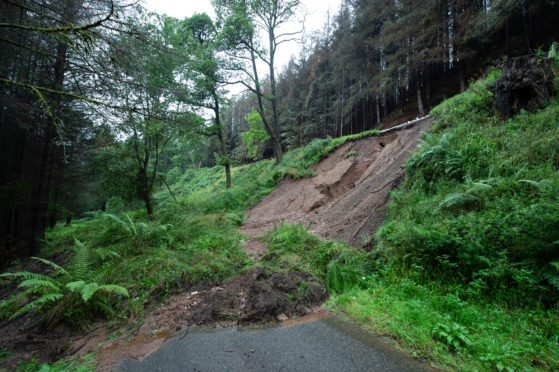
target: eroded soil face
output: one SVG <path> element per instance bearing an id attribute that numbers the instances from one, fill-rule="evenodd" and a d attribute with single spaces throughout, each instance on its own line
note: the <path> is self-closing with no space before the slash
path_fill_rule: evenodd
<path id="1" fill-rule="evenodd" d="M 346 143 L 312 168 L 316 177 L 297 180 L 285 179 L 278 185 L 274 191 L 262 199 L 260 203 L 247 211 L 248 219 L 240 231 L 251 237 L 258 237 L 284 222 L 292 224 L 300 223 L 310 227 L 310 231 L 324 238 L 340 240 L 359 247 L 364 237 L 374 234 L 384 219 L 386 205 L 389 199 L 389 192 L 403 179 L 405 171 L 405 162 L 416 148 L 418 135 L 431 122 L 429 118 L 410 128 L 377 137 L 372 137 L 358 141 Z"/>
<path id="2" fill-rule="evenodd" d="M 223 326 L 254 324 L 285 320 L 297 315 L 307 314 L 321 310 L 320 305 L 328 296 L 328 292 L 321 282 L 308 273 L 298 272 L 283 273 L 270 271 L 262 268 L 255 268 L 242 275 L 238 275 L 222 285 L 208 290 L 184 293 L 171 297 L 158 309 L 149 314 L 136 336 L 129 341 L 114 343 L 109 347 L 102 349 L 97 359 L 99 370 L 110 370 L 123 360 L 128 358 L 141 360 L 154 351 L 168 338 L 174 335 L 183 328 L 200 325 Z"/>

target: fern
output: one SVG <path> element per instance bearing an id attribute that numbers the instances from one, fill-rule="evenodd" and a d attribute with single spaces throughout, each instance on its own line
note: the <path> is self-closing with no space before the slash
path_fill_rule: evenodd
<path id="1" fill-rule="evenodd" d="M 82 297 L 83 301 L 87 303 L 96 292 L 99 287 L 97 283 L 90 283 L 86 284 L 81 288 L 80 293 Z"/>
<path id="2" fill-rule="evenodd" d="M 418 147 L 420 151 L 413 156 L 408 162 L 408 169 L 412 174 L 418 171 L 422 168 L 431 168 L 434 172 L 434 176 L 439 175 L 449 178 L 462 179 L 464 171 L 464 165 L 466 162 L 466 157 L 463 152 L 452 149 L 451 144 L 453 137 L 446 133 L 439 139 L 429 133 L 423 132 L 423 138 L 419 139 L 419 143 Z"/>
<path id="3" fill-rule="evenodd" d="M 555 63 L 558 63 L 559 61 L 559 45 L 557 42 L 553 42 L 548 53 L 548 58 L 549 58 L 555 61 Z"/>
<path id="4" fill-rule="evenodd" d="M 9 276 L 16 277 L 21 277 L 25 279 L 33 279 L 38 281 L 43 280 L 51 280 L 51 278 L 45 275 L 34 273 L 28 272 L 24 272 L 6 273 L 0 274 L 0 277 L 11 277 Z"/>
<path id="5" fill-rule="evenodd" d="M 29 303 L 21 308 L 12 315 L 9 319 L 12 319 L 30 310 L 38 307 L 42 307 L 48 304 L 60 301 L 64 296 L 63 294 L 59 293 L 50 293 L 42 296 L 36 300 Z"/>
<path id="6" fill-rule="evenodd" d="M 129 297 L 129 293 L 127 289 L 121 286 L 113 284 L 106 284 L 108 285 L 103 285 L 99 286 L 97 290 L 102 291 L 106 291 L 104 292 L 119 294 L 124 296 Z"/>
<path id="7" fill-rule="evenodd" d="M 75 238 L 75 253 L 72 266 L 73 270 L 69 271 L 50 261 L 40 258 L 35 259 L 54 268 L 59 275 L 54 277 L 24 271 L 20 272 L 0 274 L 0 277 L 10 277 L 23 279 L 18 286 L 28 288 L 22 293 L 28 297 L 39 293 L 39 297 L 17 310 L 10 318 L 15 317 L 33 309 L 51 308 L 51 313 L 46 317 L 55 323 L 62 315 L 75 313 L 71 311 L 66 307 L 81 307 L 87 305 L 98 291 L 117 294 L 129 297 L 128 291 L 123 287 L 115 284 L 99 285 L 96 281 L 88 282 L 87 277 L 90 273 L 91 261 L 91 254 L 87 247 Z M 108 267 L 106 264 L 101 270 L 95 274 L 95 279 L 101 279 L 108 276 Z M 75 300 L 81 297 L 82 302 Z M 82 314 L 82 310 L 76 313 Z"/>
<path id="8" fill-rule="evenodd" d="M 342 252 L 328 264 L 325 278 L 325 282 L 329 290 L 335 292 L 342 293 L 355 287 L 359 282 L 361 274 L 360 270 L 356 266 L 353 258 L 345 252 Z"/>
<path id="9" fill-rule="evenodd" d="M 112 284 L 99 286 L 96 282 L 86 283 L 81 280 L 80 281 L 72 282 L 65 285 L 70 291 L 79 293 L 82 297 L 83 301 L 87 303 L 93 296 L 97 291 L 104 291 L 110 293 L 115 293 L 123 295 L 129 298 L 129 293 L 124 287 L 117 285 Z"/>
<path id="10" fill-rule="evenodd" d="M 135 250 L 143 249 L 158 238 L 160 238 L 163 232 L 166 232 L 171 225 L 160 225 L 148 224 L 144 222 L 134 222 L 129 215 L 125 215 L 126 221 L 112 214 L 105 214 L 105 216 L 116 223 L 117 229 L 120 231 L 108 230 L 106 233 L 112 236 L 112 241 L 126 241 L 130 243 Z"/>
<path id="11" fill-rule="evenodd" d="M 57 272 L 63 275 L 67 275 L 68 273 L 64 268 L 48 260 L 41 258 L 37 257 L 33 257 L 31 258 L 39 261 L 54 268 L 56 272 Z"/>
<path id="12" fill-rule="evenodd" d="M 90 252 L 84 244 L 77 239 L 74 239 L 75 243 L 74 271 L 73 275 L 79 278 L 83 278 L 89 270 L 91 259 Z"/>
<path id="13" fill-rule="evenodd" d="M 29 287 L 50 288 L 57 291 L 61 291 L 60 290 L 59 286 L 55 283 L 55 281 L 51 279 L 47 280 L 28 279 L 23 281 L 17 286 L 20 287 Z"/>
<path id="14" fill-rule="evenodd" d="M 465 193 L 456 193 L 448 195 L 444 200 L 439 203 L 439 209 L 464 208 L 470 208 L 480 202 L 480 198 L 467 192 Z"/>

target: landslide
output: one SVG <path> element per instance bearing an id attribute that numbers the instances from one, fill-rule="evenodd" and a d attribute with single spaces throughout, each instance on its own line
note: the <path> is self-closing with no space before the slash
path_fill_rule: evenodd
<path id="1" fill-rule="evenodd" d="M 273 192 L 263 198 L 258 204 L 246 211 L 248 218 L 241 229 L 242 233 L 250 237 L 256 238 L 284 222 L 291 224 L 304 224 L 313 233 L 324 238 L 344 241 L 358 247 L 364 238 L 375 233 L 385 217 L 385 207 L 389 199 L 389 192 L 396 187 L 405 175 L 405 163 L 415 149 L 420 132 L 426 130 L 432 120 L 429 116 L 403 129 L 394 128 L 382 131 L 380 135 L 346 143 L 331 153 L 319 163 L 311 167 L 315 177 L 296 180 L 287 178 L 280 182 Z M 255 258 L 262 255 L 262 247 L 255 248 L 255 241 L 248 241 L 246 247 Z"/>

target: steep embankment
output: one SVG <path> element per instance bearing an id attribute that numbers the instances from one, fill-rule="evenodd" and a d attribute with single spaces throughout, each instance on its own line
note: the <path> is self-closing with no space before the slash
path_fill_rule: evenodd
<path id="1" fill-rule="evenodd" d="M 247 211 L 248 219 L 242 228 L 242 232 L 251 237 L 258 237 L 283 222 L 294 224 L 301 223 L 306 226 L 310 226 L 310 231 L 322 237 L 344 241 L 354 245 L 359 245 L 363 238 L 374 233 L 385 218 L 385 206 L 388 201 L 389 192 L 403 179 L 405 162 L 416 148 L 419 135 L 433 121 L 429 116 L 400 127 L 382 131 L 380 135 L 345 144 L 330 154 L 318 164 L 311 167 L 316 177 L 295 180 L 288 178 L 283 180 L 274 191 L 265 197 L 256 205 Z M 252 254 L 258 256 L 258 245 L 250 241 L 247 245 Z"/>

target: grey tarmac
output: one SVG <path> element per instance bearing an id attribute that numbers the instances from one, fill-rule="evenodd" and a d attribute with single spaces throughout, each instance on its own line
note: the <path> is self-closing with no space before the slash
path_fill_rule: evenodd
<path id="1" fill-rule="evenodd" d="M 372 335 L 353 323 L 332 316 L 323 319 L 304 323 L 296 323 L 290 326 L 271 326 L 260 328 L 195 328 L 184 330 L 142 361 L 126 360 L 116 370 L 120 372 L 163 371 L 169 372 L 180 371 L 198 371 L 202 372 L 233 371 L 360 371 L 412 372 L 435 371 L 425 363 L 414 359 L 401 351 L 394 349 L 389 342 L 381 337 Z"/>

